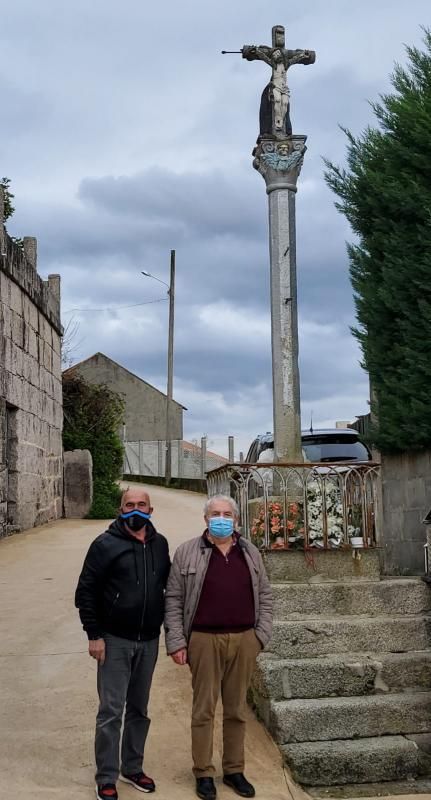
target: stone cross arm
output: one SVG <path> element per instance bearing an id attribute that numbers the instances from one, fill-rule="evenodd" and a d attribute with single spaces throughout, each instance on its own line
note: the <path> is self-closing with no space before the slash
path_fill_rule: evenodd
<path id="1" fill-rule="evenodd" d="M 295 50 L 287 50 L 288 61 L 289 61 L 288 65 L 289 67 L 295 64 L 303 64 L 305 65 L 314 64 L 316 59 L 316 55 L 315 51 L 311 50 L 305 50 L 297 49 Z"/>
<path id="2" fill-rule="evenodd" d="M 243 58 L 249 61 L 257 60 L 261 60 L 266 62 L 270 66 L 272 66 L 272 48 L 268 46 L 262 45 L 258 46 L 252 45 L 244 45 L 240 52 L 241 52 Z"/>
<path id="3" fill-rule="evenodd" d="M 305 65 L 314 64 L 316 59 L 316 54 L 314 50 L 298 49 L 293 50 L 282 48 L 275 48 L 264 45 L 244 45 L 240 52 L 243 58 L 249 61 L 258 60 L 263 61 L 273 68 L 277 65 L 277 62 L 283 62 L 286 69 L 295 64 L 303 64 Z"/>

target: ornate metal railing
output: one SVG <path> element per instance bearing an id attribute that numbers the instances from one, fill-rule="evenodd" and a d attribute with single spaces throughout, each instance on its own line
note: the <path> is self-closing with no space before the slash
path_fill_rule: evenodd
<path id="1" fill-rule="evenodd" d="M 262 549 L 301 549 L 318 548 L 325 549 L 375 547 L 379 538 L 376 512 L 379 495 L 380 465 L 372 462 L 361 464 L 309 464 L 229 464 L 207 473 L 208 496 L 223 493 L 231 496 L 237 501 L 240 511 L 240 521 L 242 533 Z"/>

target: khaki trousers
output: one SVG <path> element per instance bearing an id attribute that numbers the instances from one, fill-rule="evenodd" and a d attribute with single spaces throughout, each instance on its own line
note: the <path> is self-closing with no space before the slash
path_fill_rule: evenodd
<path id="1" fill-rule="evenodd" d="M 246 716 L 246 697 L 257 655 L 262 647 L 253 628 L 242 633 L 230 634 L 217 634 L 192 632 L 188 649 L 188 657 L 192 675 L 193 701 L 191 730 L 192 734 L 192 747 L 193 771 L 196 777 L 212 777 L 216 771 L 212 762 L 214 718 L 218 698 L 221 692 L 223 708 L 223 774 L 240 773 L 244 771 L 244 747 Z"/>

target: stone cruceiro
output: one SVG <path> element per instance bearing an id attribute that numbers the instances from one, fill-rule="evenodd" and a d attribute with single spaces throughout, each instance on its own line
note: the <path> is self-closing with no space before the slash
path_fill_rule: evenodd
<path id="1" fill-rule="evenodd" d="M 293 64 L 314 64 L 316 52 L 309 50 L 291 50 L 285 48 L 285 28 L 277 24 L 272 30 L 272 46 L 260 45 L 245 45 L 241 51 L 243 58 L 249 61 L 260 60 L 268 64 L 272 69 L 271 80 L 262 93 L 260 109 L 260 132 L 253 154 L 254 158 L 253 165 L 265 179 L 269 203 L 269 216 L 272 356 L 273 388 L 274 442 L 275 460 L 279 463 L 288 461 L 298 463 L 302 462 L 300 407 L 300 389 L 298 359 L 298 330 L 296 256 L 295 199 L 297 181 L 304 157 L 306 136 L 293 136 L 289 112 L 290 108 L 287 71 Z"/>

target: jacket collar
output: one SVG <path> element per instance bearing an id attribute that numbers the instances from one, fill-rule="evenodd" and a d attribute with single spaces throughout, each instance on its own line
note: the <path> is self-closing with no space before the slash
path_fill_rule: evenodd
<path id="1" fill-rule="evenodd" d="M 201 543 L 200 545 L 202 549 L 212 549 L 215 545 L 209 540 L 208 535 L 208 529 L 205 530 L 200 538 Z M 233 536 L 233 540 L 234 544 L 239 544 L 243 549 L 244 547 L 243 538 L 240 533 L 234 530 Z"/>

